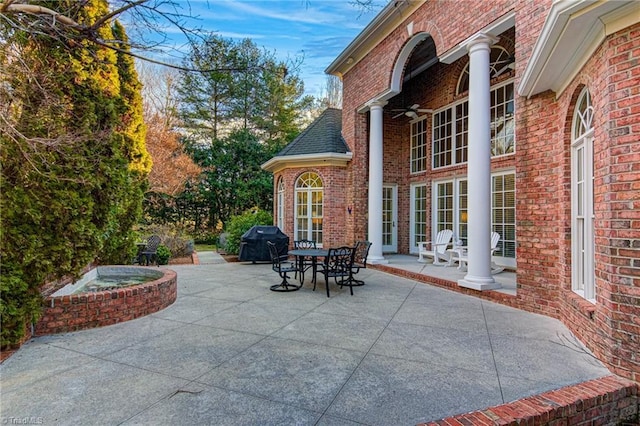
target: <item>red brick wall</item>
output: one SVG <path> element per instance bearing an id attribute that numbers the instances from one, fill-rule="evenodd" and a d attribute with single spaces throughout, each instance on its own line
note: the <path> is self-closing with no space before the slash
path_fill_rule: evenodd
<path id="1" fill-rule="evenodd" d="M 565 425 L 588 426 L 598 425 L 603 426 L 637 425 L 639 418 L 638 384 L 613 376 L 608 376 L 523 399 L 506 404 L 423 424 L 420 426 L 485 425 L 495 425 L 516 426 L 520 425 L 543 426 L 558 426 Z"/>
<path id="2" fill-rule="evenodd" d="M 170 305 L 177 299 L 177 274 L 171 270 L 163 270 L 164 276 L 156 280 L 140 285 L 114 290 L 54 297 L 48 297 L 44 300 L 42 315 L 35 327 L 34 335 L 42 335 L 75 331 L 85 329 L 110 325 L 138 318 L 160 310 Z"/>
<path id="3" fill-rule="evenodd" d="M 615 373 L 640 381 L 640 141 L 640 26 L 636 25 L 608 37 L 562 93 L 545 92 L 529 99 L 516 95 L 516 154 L 492 160 L 492 170 L 515 170 L 517 191 L 517 297 L 501 298 L 493 291 L 481 295 L 527 310 L 559 318 Z M 516 55 L 516 70 L 500 78 L 513 78 L 517 88 L 553 0 L 474 2 L 472 13 L 460 14 L 460 2 L 428 1 L 343 77 L 343 134 L 354 155 L 348 169 L 318 169 L 325 181 L 325 200 L 341 200 L 325 206 L 325 223 L 340 223 L 340 229 L 325 227 L 326 244 L 349 242 L 366 237 L 368 201 L 368 113 L 359 113 L 357 109 L 387 89 L 396 58 L 410 38 L 406 31 L 406 23 L 414 22 L 414 33 L 427 30 L 433 38 L 439 55 L 456 45 L 515 7 L 516 27 L 503 34 L 499 44 Z M 467 95 L 455 96 L 456 82 L 468 59 L 464 57 L 450 65 L 438 64 L 405 85 L 402 93 L 391 99 L 384 109 L 384 183 L 398 185 L 398 248 L 401 253 L 408 252 L 410 228 L 410 184 L 425 183 L 430 192 L 433 180 L 466 175 L 466 165 L 430 170 L 414 175 L 410 174 L 410 128 L 406 117 L 392 118 L 391 109 L 418 103 L 423 108 L 438 109 Z M 571 124 L 576 100 L 583 87 L 589 87 L 595 109 L 595 215 L 597 304 L 590 303 L 571 290 Z M 300 170 L 287 170 L 283 172 L 291 189 Z M 340 202 L 352 207 L 352 214 L 346 216 Z M 333 192 L 328 182 L 347 185 Z M 293 201 L 291 197 L 287 210 L 293 213 Z"/>
<path id="4" fill-rule="evenodd" d="M 614 372 L 638 381 L 640 376 L 640 243 L 640 141 L 638 137 L 640 126 L 640 23 L 607 38 L 558 100 L 559 110 L 563 112 L 566 124 L 562 132 L 565 152 L 564 220 L 566 232 L 563 236 L 562 264 L 563 274 L 560 280 L 562 308 L 560 318 Z M 594 108 L 594 172 L 596 271 L 596 305 L 588 303 L 571 291 L 570 189 L 569 185 L 570 163 L 571 122 L 577 96 L 585 86 L 590 91 Z"/>
<path id="5" fill-rule="evenodd" d="M 432 35 L 439 55 L 452 48 L 491 22 L 513 10 L 516 3 L 509 0 L 472 2 L 472 13 L 459 13 L 459 2 L 451 0 L 440 1 L 430 1 L 410 16 L 366 57 L 343 76 L 343 135 L 355 154 L 351 166 L 354 171 L 354 181 L 358 182 L 357 170 L 364 166 L 368 170 L 368 128 L 365 121 L 368 114 L 359 113 L 357 109 L 389 87 L 393 68 L 401 49 L 412 38 L 407 34 L 406 27 L 412 21 L 414 25 L 414 33 L 425 31 Z M 361 230 L 356 228 L 351 238 L 360 239 L 366 235 L 366 219 L 368 198 L 367 191 L 355 191 L 353 204 L 359 207 L 354 211 L 356 223 L 364 224 Z M 387 131 L 388 118 L 385 114 L 384 155 L 386 159 L 388 149 L 394 150 L 393 146 L 389 147 Z M 409 200 L 399 186 L 399 204 L 408 208 Z M 399 247 L 408 247 L 408 241 L 404 232 L 399 232 Z M 399 231 L 408 229 L 407 219 L 400 216 Z M 395 176 L 388 176 L 385 169 L 385 183 L 395 183 Z M 395 163 L 394 167 L 406 167 L 406 163 Z M 452 86 L 447 86 L 448 96 L 452 96 Z M 402 144 L 406 145 L 408 134 L 404 134 Z M 428 96 L 433 93 L 421 92 Z M 387 105 L 384 110 L 391 109 Z M 407 150 L 403 155 L 409 155 Z"/>
<path id="6" fill-rule="evenodd" d="M 321 177 L 323 184 L 323 247 L 333 247 L 343 245 L 351 245 L 355 242 L 345 230 L 353 227 L 353 205 L 349 199 L 350 192 L 346 190 L 350 183 L 349 174 L 346 168 L 335 166 L 322 166 L 324 167 L 289 168 L 277 173 L 274 177 L 276 184 L 274 199 L 277 200 L 277 182 L 280 177 L 284 179 L 285 193 L 285 225 L 283 231 L 290 239 L 290 247 L 295 239 L 294 229 L 295 209 L 295 185 L 300 175 L 306 172 L 315 172 Z M 274 223 L 277 223 L 277 209 L 274 204 Z M 352 207 L 352 214 L 348 214 L 348 207 Z"/>

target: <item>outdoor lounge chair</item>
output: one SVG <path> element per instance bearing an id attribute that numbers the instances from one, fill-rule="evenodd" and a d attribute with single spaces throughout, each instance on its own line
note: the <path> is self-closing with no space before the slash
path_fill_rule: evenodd
<path id="1" fill-rule="evenodd" d="M 467 265 L 469 254 L 467 248 L 463 248 L 459 250 L 454 250 L 450 263 L 456 260 L 459 262 L 458 270 L 467 271 Z M 492 257 L 496 250 L 501 237 L 499 233 L 493 232 L 491 234 L 491 244 L 490 251 Z M 492 261 L 491 264 L 491 274 L 497 274 L 503 271 L 505 269 L 503 267 L 499 266 Z"/>
<path id="2" fill-rule="evenodd" d="M 300 289 L 301 285 L 296 285 L 288 282 L 289 277 L 288 274 L 293 273 L 297 273 L 299 270 L 295 262 L 291 262 L 287 261 L 288 257 L 287 255 L 279 255 L 276 244 L 270 241 L 266 241 L 271 259 L 273 271 L 277 272 L 282 279 L 281 283 L 270 286 L 270 290 L 274 291 L 285 292 L 294 291 Z"/>
<path id="3" fill-rule="evenodd" d="M 419 256 L 418 262 L 426 262 L 424 256 L 433 258 L 433 265 L 446 265 L 446 263 L 440 260 L 449 260 L 448 254 L 446 252 L 447 248 L 451 241 L 453 234 L 453 230 L 445 229 L 438 232 L 434 241 L 418 242 Z"/>

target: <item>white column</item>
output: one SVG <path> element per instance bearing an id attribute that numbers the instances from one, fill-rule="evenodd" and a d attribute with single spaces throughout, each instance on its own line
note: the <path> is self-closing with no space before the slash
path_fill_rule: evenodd
<path id="1" fill-rule="evenodd" d="M 369 181 L 368 204 L 368 239 L 372 244 L 369 251 L 368 260 L 369 263 L 387 263 L 382 253 L 382 217 L 383 203 L 382 199 L 383 191 L 383 107 L 387 103 L 377 101 L 370 104 L 370 129 L 369 152 Z"/>
<path id="2" fill-rule="evenodd" d="M 468 272 L 464 278 L 458 281 L 459 286 L 480 290 L 487 290 L 500 288 L 500 284 L 496 283 L 491 273 L 490 237 L 491 233 L 491 124 L 490 110 L 491 106 L 490 89 L 490 57 L 491 45 L 498 41 L 494 37 L 484 34 L 478 34 L 467 44 L 470 58 L 469 73 L 469 116 L 468 147 Z"/>

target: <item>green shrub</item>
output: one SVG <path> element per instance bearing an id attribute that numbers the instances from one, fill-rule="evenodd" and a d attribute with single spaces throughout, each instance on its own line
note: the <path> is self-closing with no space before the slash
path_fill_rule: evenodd
<path id="1" fill-rule="evenodd" d="M 158 264 L 161 265 L 167 265 L 170 258 L 171 258 L 172 254 L 170 250 L 167 246 L 161 244 L 161 245 L 158 246 L 156 254 Z"/>
<path id="2" fill-rule="evenodd" d="M 158 235 L 161 240 L 161 244 L 167 247 L 174 257 L 181 257 L 190 256 L 194 250 L 194 242 L 182 229 L 165 225 L 153 225 L 140 228 L 138 232 L 140 239 L 144 240 L 151 235 Z"/>
<path id="3" fill-rule="evenodd" d="M 193 235 L 194 240 L 196 244 L 217 244 L 220 232 L 216 230 L 210 230 L 202 230 L 196 231 Z"/>
<path id="4" fill-rule="evenodd" d="M 256 225 L 273 225 L 273 219 L 272 214 L 266 211 L 255 208 L 247 211 L 241 215 L 231 217 L 227 225 L 226 232 L 227 236 L 225 249 L 228 254 L 238 254 L 242 235 L 252 227 Z"/>

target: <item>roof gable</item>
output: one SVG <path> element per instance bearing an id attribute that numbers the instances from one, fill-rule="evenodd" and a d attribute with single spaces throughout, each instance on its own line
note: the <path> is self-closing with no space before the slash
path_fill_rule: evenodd
<path id="1" fill-rule="evenodd" d="M 343 154 L 350 151 L 341 133 L 342 127 L 342 112 L 340 109 L 328 108 L 299 135 L 283 149 L 277 155 L 277 157 L 297 155 L 301 155 L 327 153 L 339 153 Z"/>
<path id="2" fill-rule="evenodd" d="M 299 135 L 275 156 L 261 166 L 265 170 L 275 173 L 280 170 L 290 167 L 332 166 L 345 167 L 353 156 L 342 135 L 342 110 L 334 108 L 328 108 Z"/>

